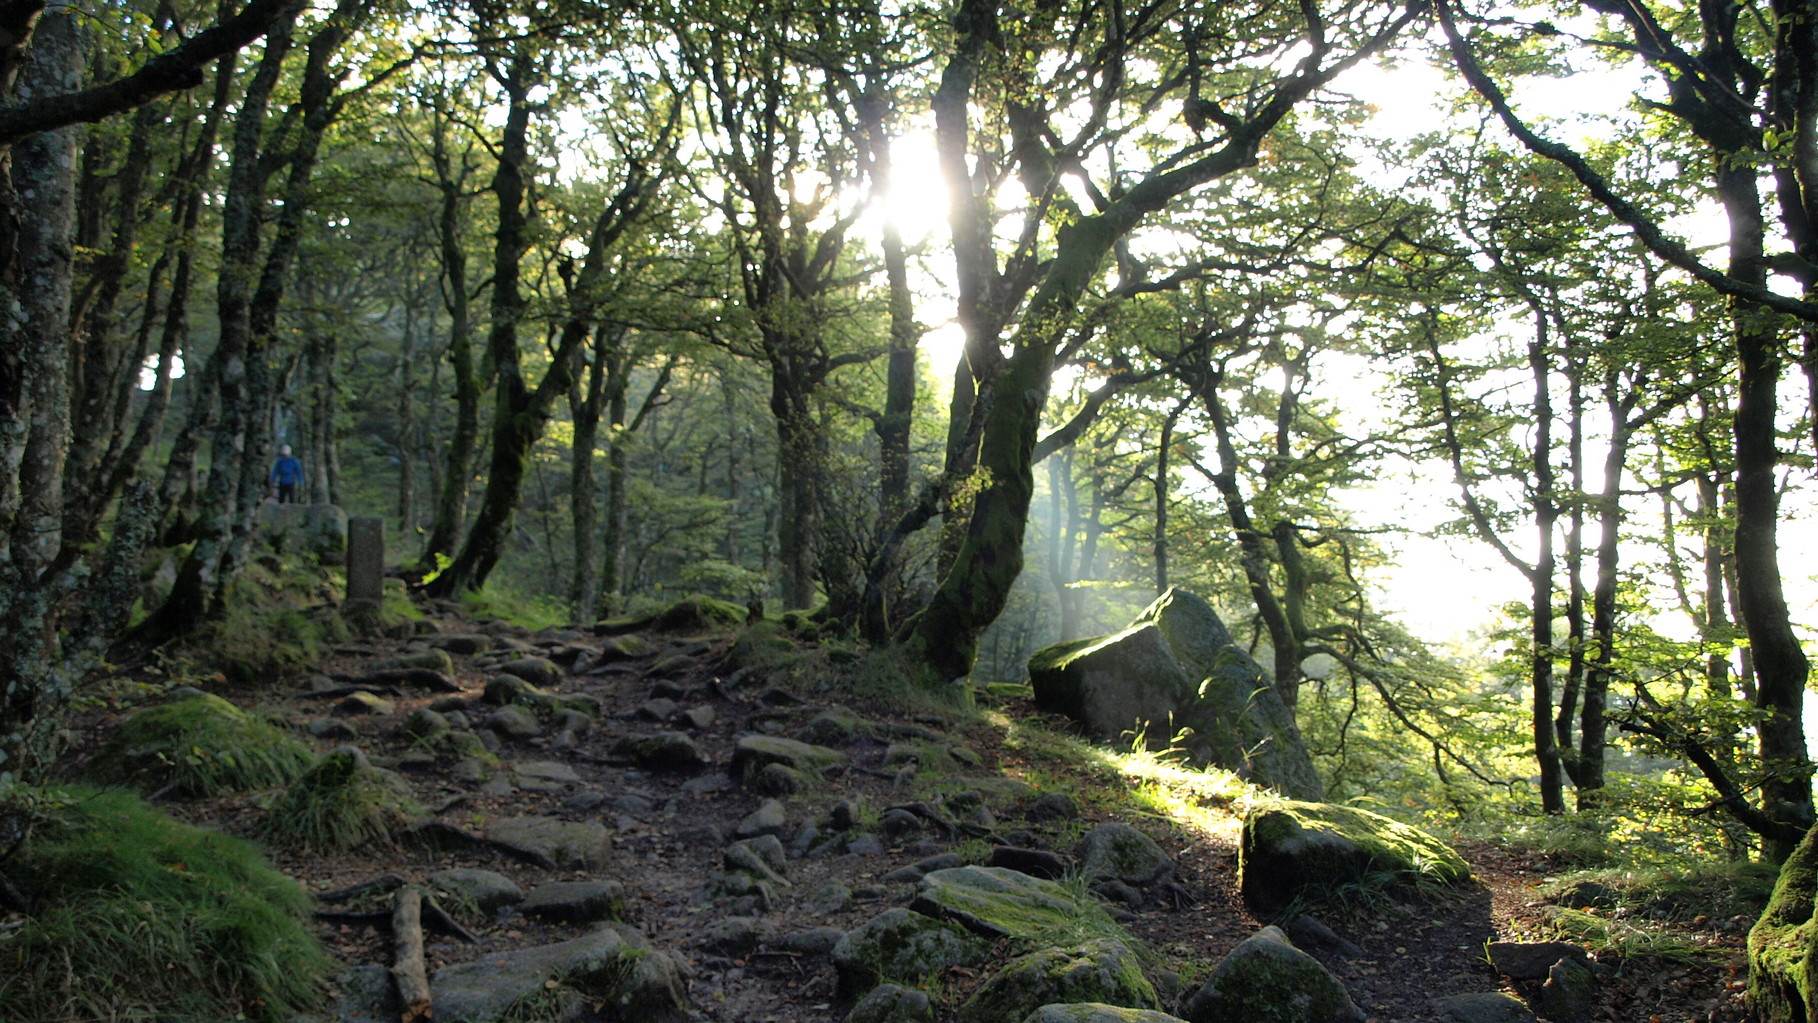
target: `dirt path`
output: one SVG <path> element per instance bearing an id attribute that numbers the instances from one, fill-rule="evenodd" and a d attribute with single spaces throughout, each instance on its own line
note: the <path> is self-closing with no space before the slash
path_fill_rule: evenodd
<path id="1" fill-rule="evenodd" d="M 1083 832 L 1103 820 L 1120 819 L 1153 837 L 1177 863 L 1175 897 L 1117 909 L 1127 929 L 1181 971 L 1175 992 L 1163 992 L 1166 1007 L 1258 924 L 1237 898 L 1235 819 L 1209 832 L 1187 831 L 1085 781 L 1029 770 L 990 726 L 861 712 L 876 728 L 845 748 L 848 760 L 784 801 L 786 821 L 774 831 L 790 852 L 787 889 L 770 909 L 713 888 L 726 844 L 766 798 L 727 774 L 740 735 L 796 733 L 832 701 L 784 695 L 750 673 L 723 673 L 721 641 L 647 635 L 648 655 L 615 660 L 600 638 L 574 631 L 538 634 L 446 618 L 421 640 L 449 647 L 448 636 L 489 633 L 491 650 L 454 656 L 459 696 L 406 690 L 391 713 L 340 718 L 374 762 L 397 768 L 440 823 L 476 835 L 500 818 L 529 816 L 606 825 L 611 849 L 600 867 L 554 870 L 483 847 L 431 855 L 404 848 L 321 858 L 277 853 L 279 865 L 319 893 L 389 873 L 417 882 L 448 868 L 476 868 L 504 874 L 526 892 L 555 881 L 617 880 L 625 887 L 621 918 L 689 964 L 695 1019 L 725 1023 L 844 1021 L 851 1004 L 838 998 L 828 950 L 838 934 L 907 899 L 915 889 L 915 863 L 946 854 L 977 862 L 999 842 L 1071 857 Z M 1380 899 L 1326 923 L 1363 951 L 1353 958 L 1315 950 L 1373 1021 L 1437 1021 L 1433 997 L 1511 989 L 1484 961 L 1485 942 L 1533 934 L 1532 891 L 1546 865 L 1490 848 L 1468 848 L 1478 881 L 1429 901 Z M 431 757 L 398 732 L 403 719 L 419 707 L 458 708 L 474 724 L 494 709 L 480 699 L 486 683 L 507 660 L 535 656 L 564 665 L 555 693 L 596 699 L 603 711 L 593 730 L 573 738 L 542 735 L 498 747 L 506 770 L 480 779 L 449 756 Z M 1611 968 L 1596 1019 L 1674 1022 L 1742 1019 L 1733 969 L 1710 965 L 1693 968 Z M 427 951 L 429 969 L 577 936 L 585 927 L 539 920 L 506 909 L 491 919 L 469 918 L 480 939 L 476 945 L 432 935 Z M 348 965 L 390 963 L 390 936 L 361 922 L 324 921 L 321 936 Z M 706 764 L 677 770 L 639 767 L 621 741 L 666 730 L 684 731 Z M 345 649 L 323 669 L 352 678 L 406 645 L 400 641 Z M 172 806 L 237 831 L 248 828 L 257 812 L 241 802 Z M 934 987 L 941 1019 L 949 1019 L 981 975 L 956 969 Z M 311 697 L 302 686 L 290 699 L 301 723 L 326 719 L 334 700 Z M 1030 782 L 1053 789 L 1075 783 L 1080 816 L 1061 814 Z M 927 808 L 952 828 L 907 826 L 890 807 Z M 842 835 L 831 820 L 840 803 L 855 811 L 861 826 Z M 920 763 L 947 746 L 968 749 L 946 764 Z M 550 780 L 548 763 L 572 768 L 574 780 Z"/>

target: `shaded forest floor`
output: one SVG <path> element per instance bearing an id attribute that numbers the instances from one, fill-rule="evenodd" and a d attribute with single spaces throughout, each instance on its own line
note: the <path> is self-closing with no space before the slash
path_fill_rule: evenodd
<path id="1" fill-rule="evenodd" d="M 450 696 L 404 689 L 385 713 L 340 717 L 352 735 L 315 741 L 320 750 L 351 740 L 376 763 L 397 769 L 439 822 L 470 835 L 507 816 L 602 822 L 612 834 L 605 864 L 587 869 L 556 870 L 482 845 L 430 854 L 406 845 L 321 857 L 274 849 L 276 863 L 318 894 L 388 874 L 419 882 L 452 866 L 501 872 L 526 891 L 549 882 L 612 879 L 625 886 L 621 918 L 688 963 L 696 1020 L 746 1023 L 843 1021 L 852 1004 L 839 998 L 828 949 L 833 938 L 912 895 L 916 862 L 949 853 L 977 863 L 999 842 L 1071 856 L 1084 832 L 1099 821 L 1120 820 L 1148 833 L 1176 861 L 1176 899 L 1117 910 L 1124 924 L 1177 974 L 1162 999 L 1170 1010 L 1228 950 L 1261 926 L 1239 899 L 1236 877 L 1240 798 L 1226 804 L 1199 797 L 1192 821 L 1174 819 L 1138 794 L 1146 785 L 1118 777 L 1114 758 L 1081 759 L 1075 743 L 1049 736 L 1032 707 L 1015 701 L 966 717 L 861 706 L 848 694 L 777 689 L 758 671 L 725 671 L 726 637 L 647 635 L 649 655 L 617 662 L 602 654 L 603 640 L 582 631 L 529 632 L 497 622 L 468 622 L 444 607 L 427 641 L 454 634 L 488 633 L 492 651 L 454 657 L 461 695 L 481 715 L 480 692 L 504 658 L 541 655 L 566 666 L 555 692 L 594 697 L 605 711 L 594 728 L 566 748 L 546 734 L 499 748 L 504 771 L 479 780 L 399 734 L 410 711 Z M 1502 990 L 1532 996 L 1489 968 L 1485 943 L 1555 937 L 1536 887 L 1560 867 L 1538 856 L 1480 844 L 1464 844 L 1475 879 L 1446 891 L 1376 894 L 1317 911 L 1325 924 L 1361 949 L 1361 956 L 1314 950 L 1370 1018 L 1381 1023 L 1448 1019 L 1432 1003 L 1439 996 Z M 849 800 L 878 839 L 837 854 L 792 856 L 789 895 L 771 910 L 748 914 L 710 884 L 734 831 L 765 799 L 726 774 L 736 737 L 757 731 L 789 736 L 833 703 L 850 706 L 880 728 L 848 748 L 849 763 L 783 800 L 788 815 L 780 837 L 799 854 L 819 843 L 799 840 L 804 825 L 816 825 L 824 840 L 834 804 Z M 1742 944 L 1749 921 L 1739 917 L 1685 924 L 1695 955 L 1617 957 L 1596 948 L 1602 982 L 1592 1019 L 1619 1021 L 1741 1021 Z M 312 679 L 220 694 L 303 727 L 332 717 L 337 698 L 320 694 L 406 648 L 405 640 L 377 640 L 340 647 Z M 584 928 L 505 911 L 464 916 L 478 943 L 431 935 L 428 969 L 578 936 Z M 679 770 L 641 769 L 615 749 L 621 739 L 684 726 L 707 764 Z M 323 942 L 346 965 L 389 965 L 392 941 L 383 928 L 348 917 L 319 921 Z M 209 801 L 165 801 L 166 810 L 186 819 L 249 835 L 270 794 Z M 888 831 L 878 823 L 890 807 L 984 806 L 971 835 L 930 828 Z M 942 1020 L 950 1019 L 983 973 L 954 969 L 932 985 Z M 976 762 L 928 763 L 926 751 L 944 744 L 976 752 Z M 83 734 L 102 740 L 117 716 L 96 715 Z M 1054 792 L 1070 794 L 1079 815 L 1052 814 Z M 355 903 L 322 908 L 347 913 L 383 907 Z"/>

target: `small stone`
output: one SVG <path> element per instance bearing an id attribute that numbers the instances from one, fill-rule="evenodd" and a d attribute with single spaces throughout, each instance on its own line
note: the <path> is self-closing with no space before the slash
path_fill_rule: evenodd
<path id="1" fill-rule="evenodd" d="M 766 943 L 769 947 L 805 955 L 823 955 L 829 953 L 846 932 L 836 927 L 823 926 L 785 933 Z"/>
<path id="2" fill-rule="evenodd" d="M 566 790 L 569 786 L 581 784 L 582 780 L 571 766 L 564 763 L 552 761 L 531 761 L 511 765 L 519 787 L 527 791 L 538 792 L 558 792 Z"/>
<path id="3" fill-rule="evenodd" d="M 876 835 L 866 834 L 853 839 L 847 846 L 847 851 L 852 854 L 860 856 L 872 856 L 881 855 L 886 851 L 883 843 Z"/>
<path id="4" fill-rule="evenodd" d="M 690 779 L 681 786 L 681 790 L 684 794 L 697 797 L 731 790 L 736 785 L 728 774 L 720 772 L 713 772 Z"/>
<path id="5" fill-rule="evenodd" d="M 801 791 L 808 783 L 808 779 L 798 771 L 783 764 L 773 763 L 765 766 L 751 782 L 752 788 L 761 793 L 776 796 L 791 795 Z"/>
<path id="6" fill-rule="evenodd" d="M 517 740 L 523 740 L 540 736 L 544 732 L 534 716 L 522 709 L 514 706 L 505 706 L 494 711 L 485 718 L 484 728 L 502 737 Z"/>
<path id="7" fill-rule="evenodd" d="M 705 706 L 698 706 L 683 711 L 678 722 L 685 728 L 695 731 L 705 731 L 711 728 L 717 719 L 713 708 Z"/>
<path id="8" fill-rule="evenodd" d="M 393 702 L 366 691 L 357 691 L 350 694 L 337 703 L 333 713 L 339 716 L 386 715 L 395 712 L 396 708 Z"/>
<path id="9" fill-rule="evenodd" d="M 546 688 L 558 684 L 563 678 L 562 670 L 552 661 L 545 657 L 532 656 L 518 658 L 501 665 L 499 669 L 502 673 L 518 677 L 534 686 Z"/>
<path id="10" fill-rule="evenodd" d="M 847 1023 L 933 1023 L 935 1016 L 932 1003 L 928 995 L 919 989 L 905 988 L 895 984 L 883 984 L 874 988 L 855 1004 L 847 1018 Z"/>
<path id="11" fill-rule="evenodd" d="M 556 882 L 542 885 L 533 890 L 518 907 L 526 915 L 575 924 L 592 923 L 616 918 L 624 898 L 624 886 L 616 880 L 607 880 Z"/>
<path id="12" fill-rule="evenodd" d="M 313 737 L 326 740 L 345 741 L 357 739 L 359 735 L 358 731 L 345 721 L 331 718 L 315 719 L 307 724 L 307 729 Z"/>
<path id="13" fill-rule="evenodd" d="M 664 698 L 647 700 L 637 708 L 635 716 L 659 723 L 667 723 L 678 714 L 679 709 L 675 701 Z"/>
<path id="14" fill-rule="evenodd" d="M 1547 978 L 1553 965 L 1564 959 L 1588 966 L 1590 961 L 1588 954 L 1582 947 L 1566 942 L 1549 941 L 1545 942 L 1491 942 L 1486 949 L 1491 966 L 1502 974 L 1516 980 L 1542 980 Z"/>
<path id="15" fill-rule="evenodd" d="M 859 818 L 859 807 L 856 801 L 848 799 L 840 801 L 833 806 L 830 812 L 831 827 L 835 830 L 840 831 L 850 830 L 857 825 Z"/>
<path id="16" fill-rule="evenodd" d="M 694 945 L 704 950 L 724 955 L 738 955 L 755 949 L 759 943 L 760 937 L 757 920 L 750 917 L 736 916 L 713 922 L 706 927 L 695 940 Z"/>
<path id="17" fill-rule="evenodd" d="M 824 878 L 799 895 L 798 906 L 813 916 L 828 916 L 843 911 L 851 906 L 854 896 L 849 888 L 835 878 Z"/>
<path id="18" fill-rule="evenodd" d="M 403 734 L 414 739 L 427 739 L 451 731 L 451 724 L 441 713 L 425 708 L 419 708 L 411 713 L 400 729 Z"/>
<path id="19" fill-rule="evenodd" d="M 654 769 L 685 769 L 704 765 L 707 761 L 706 757 L 690 737 L 680 732 L 661 732 L 648 736 L 631 736 L 620 740 L 612 749 L 614 755 L 628 757 L 642 767 Z"/>
<path id="20" fill-rule="evenodd" d="M 428 709 L 444 714 L 452 712 L 470 710 L 472 705 L 468 698 L 461 696 L 444 696 L 434 700 L 428 705 Z"/>
<path id="21" fill-rule="evenodd" d="M 1576 1023 L 1589 1017 L 1596 997 L 1598 986 L 1595 975 L 1588 965 L 1571 958 L 1562 958 L 1551 966 L 1547 978 L 1535 1000 L 1535 1008 L 1539 1014 L 1558 1023 Z"/>
<path id="22" fill-rule="evenodd" d="M 1535 1023 L 1536 1017 L 1521 1000 L 1501 992 L 1482 992 L 1434 998 L 1431 1004 L 1444 1023 Z"/>
<path id="23" fill-rule="evenodd" d="M 1040 822 L 1078 819 L 1080 812 L 1077 802 L 1068 794 L 1063 792 L 1050 792 L 1044 794 L 1032 805 L 1027 814 L 1028 820 Z"/>
<path id="24" fill-rule="evenodd" d="M 897 839 L 907 835 L 916 834 L 923 830 L 924 822 L 920 816 L 910 811 L 900 808 L 891 808 L 885 812 L 880 822 L 881 829 L 887 838 Z"/>
<path id="25" fill-rule="evenodd" d="M 761 835 L 780 836 L 787 826 L 786 810 L 781 802 L 769 798 L 763 802 L 758 809 L 741 821 L 735 829 L 735 835 L 740 838 L 749 838 Z"/>

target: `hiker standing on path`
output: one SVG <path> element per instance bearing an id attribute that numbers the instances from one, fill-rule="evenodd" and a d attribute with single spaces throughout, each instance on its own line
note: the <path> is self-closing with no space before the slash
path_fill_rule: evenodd
<path id="1" fill-rule="evenodd" d="M 290 445 L 282 445 L 279 450 L 279 455 L 272 468 L 269 481 L 275 486 L 278 503 L 298 503 L 298 490 L 304 478 L 302 463 L 292 455 Z"/>

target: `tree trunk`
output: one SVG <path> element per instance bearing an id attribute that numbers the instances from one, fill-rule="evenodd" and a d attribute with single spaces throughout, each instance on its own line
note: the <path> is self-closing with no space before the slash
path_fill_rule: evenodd
<path id="1" fill-rule="evenodd" d="M 31 214 L 18 218 L 5 276 L 0 281 L 6 288 L 5 345 L 21 373 L 16 406 L 4 409 L 7 450 L 4 560 L 0 560 L 0 601 L 8 610 L 0 627 L 0 773 L 29 779 L 58 753 L 57 724 L 72 690 L 69 666 L 60 663 L 55 612 L 59 594 L 53 580 L 44 577 L 62 547 L 64 475 L 70 440 L 70 307 L 74 265 L 72 248 L 78 129 L 64 128 L 31 136 L 12 146 L 9 191 Z M 18 88 L 20 102 L 73 91 L 81 81 L 82 51 L 76 15 L 61 7 L 41 18 Z"/>

